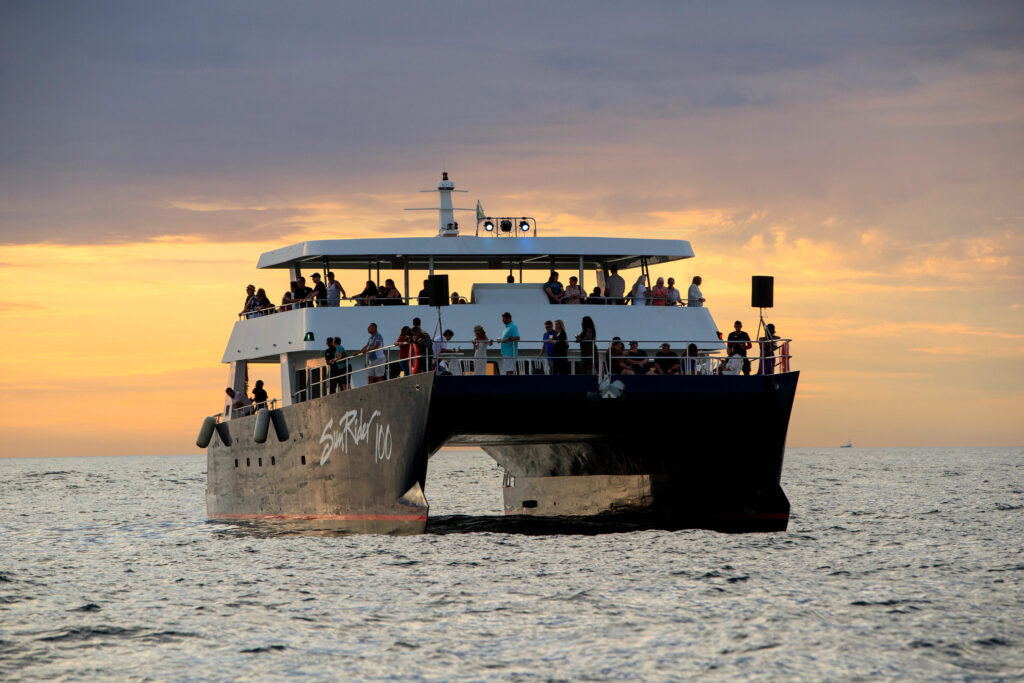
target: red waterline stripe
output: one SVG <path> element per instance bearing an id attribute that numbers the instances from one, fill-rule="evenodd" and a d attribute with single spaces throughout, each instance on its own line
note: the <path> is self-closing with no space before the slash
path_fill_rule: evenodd
<path id="1" fill-rule="evenodd" d="M 352 521 L 427 521 L 427 514 L 417 515 L 385 514 L 362 514 L 340 515 L 336 514 L 306 515 L 264 514 L 222 514 L 210 516 L 210 519 L 268 520 L 306 521 L 321 520 Z"/>

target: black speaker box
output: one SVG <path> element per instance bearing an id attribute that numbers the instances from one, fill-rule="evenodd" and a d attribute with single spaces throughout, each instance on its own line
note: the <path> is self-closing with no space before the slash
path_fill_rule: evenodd
<path id="1" fill-rule="evenodd" d="M 752 276 L 752 301 L 751 306 L 757 308 L 769 308 L 773 307 L 773 286 L 774 280 L 773 276 Z"/>
<path id="2" fill-rule="evenodd" d="M 428 282 L 427 287 L 430 306 L 446 306 L 450 304 L 449 282 L 447 274 L 428 276 Z"/>

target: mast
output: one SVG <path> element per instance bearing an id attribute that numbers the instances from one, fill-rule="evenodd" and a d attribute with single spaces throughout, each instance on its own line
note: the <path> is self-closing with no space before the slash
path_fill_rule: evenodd
<path id="1" fill-rule="evenodd" d="M 436 190 L 421 190 L 421 192 L 438 192 L 440 196 L 439 208 L 407 208 L 406 211 L 435 210 L 439 212 L 439 236 L 458 236 L 458 225 L 454 218 L 454 211 L 472 211 L 476 209 L 453 208 L 451 193 L 456 192 L 466 192 L 466 190 L 456 190 L 453 181 L 449 180 L 447 172 L 442 172 L 442 178 L 438 183 Z"/>

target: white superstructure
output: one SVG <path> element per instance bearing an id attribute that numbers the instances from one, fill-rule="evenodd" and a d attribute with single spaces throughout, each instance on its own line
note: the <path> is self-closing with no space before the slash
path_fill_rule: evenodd
<path id="1" fill-rule="evenodd" d="M 708 307 L 604 305 L 552 305 L 542 290 L 550 270 L 559 270 L 563 285 L 574 274 L 585 293 L 614 265 L 629 286 L 640 273 L 627 271 L 693 257 L 692 247 L 684 240 L 576 237 L 537 237 L 535 229 L 527 233 L 472 235 L 457 233 L 451 196 L 455 184 L 445 176 L 439 184 L 439 233 L 437 237 L 314 240 L 294 244 L 261 254 L 258 268 L 287 271 L 273 291 L 284 291 L 297 276 L 333 270 L 351 297 L 367 279 L 378 281 L 380 270 L 402 272 L 403 278 L 395 283 L 404 296 L 403 305 L 357 306 L 345 300 L 340 307 L 299 308 L 240 320 L 235 324 L 222 360 L 232 364 L 232 376 L 239 380 L 245 373 L 245 363 L 281 363 L 282 397 L 286 405 L 294 388 L 296 372 L 323 358 L 324 339 L 338 335 L 347 351 L 358 350 L 366 341 L 368 323 L 375 322 L 387 345 L 393 343 L 402 327 L 418 316 L 428 333 L 438 327 L 438 309 L 416 303 L 416 294 L 427 275 L 475 270 L 473 290 L 461 293 L 469 303 L 440 308 L 440 329 L 454 330 L 454 342 L 470 355 L 474 325 L 483 325 L 491 339 L 502 335 L 501 313 L 510 311 L 521 335 L 520 355 L 537 356 L 546 320 L 563 319 L 572 345 L 583 315 L 593 318 L 599 339 L 638 340 L 652 355 L 661 341 L 696 341 L 704 352 L 723 348 Z M 514 284 L 504 281 L 510 273 L 516 278 Z M 500 353 L 497 343 L 489 353 Z"/>

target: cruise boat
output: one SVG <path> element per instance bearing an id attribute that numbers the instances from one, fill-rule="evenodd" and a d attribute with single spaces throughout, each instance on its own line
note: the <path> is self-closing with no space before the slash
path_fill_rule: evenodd
<path id="1" fill-rule="evenodd" d="M 607 301 L 598 305 L 553 305 L 543 287 L 551 271 L 576 276 L 583 292 L 601 285 L 614 266 L 629 284 L 652 266 L 694 258 L 688 240 L 550 236 L 529 216 L 487 216 L 477 204 L 476 230 L 460 231 L 451 197 L 456 188 L 445 172 L 439 184 L 438 233 L 429 237 L 309 240 L 262 254 L 257 267 L 279 276 L 282 289 L 303 274 L 334 272 L 341 283 L 380 281 L 380 270 L 401 274 L 402 298 L 387 301 L 343 300 L 274 307 L 243 314 L 235 324 L 222 359 L 233 391 L 248 392 L 248 378 L 278 365 L 282 395 L 256 407 L 226 410 L 205 419 L 196 444 L 208 449 L 207 511 L 211 521 L 268 520 L 321 529 L 397 533 L 422 532 L 428 520 L 429 458 L 447 445 L 480 447 L 504 470 L 503 497 L 505 514 L 598 520 L 637 515 L 667 529 L 693 527 L 732 531 L 785 530 L 791 509 L 780 484 L 787 430 L 799 374 L 792 369 L 788 339 L 754 340 L 753 374 L 720 374 L 727 348 L 708 306 L 635 305 L 643 301 Z M 625 374 L 613 346 L 615 337 L 634 342 L 651 357 L 667 342 L 674 353 L 690 351 L 694 356 L 680 359 L 678 374 Z M 400 347 L 391 342 L 416 316 L 432 339 L 447 328 L 455 333 L 450 342 L 410 353 L 423 371 L 411 374 Z M 474 281 L 462 305 L 433 306 L 410 293 L 429 278 L 436 304 L 449 303 L 443 276 L 458 273 Z M 340 337 L 348 353 L 344 390 L 331 392 L 324 352 L 327 337 Z M 564 319 L 571 349 L 558 365 L 544 357 L 544 321 Z M 518 349 L 498 343 L 473 351 L 474 326 L 481 325 L 493 341 L 502 337 L 504 313 L 509 313 L 519 332 Z M 595 354 L 585 358 L 574 340 L 584 315 L 593 319 L 597 337 Z M 371 322 L 383 336 L 385 346 L 374 354 L 351 354 L 365 344 Z M 382 381 L 368 381 L 383 369 Z"/>

